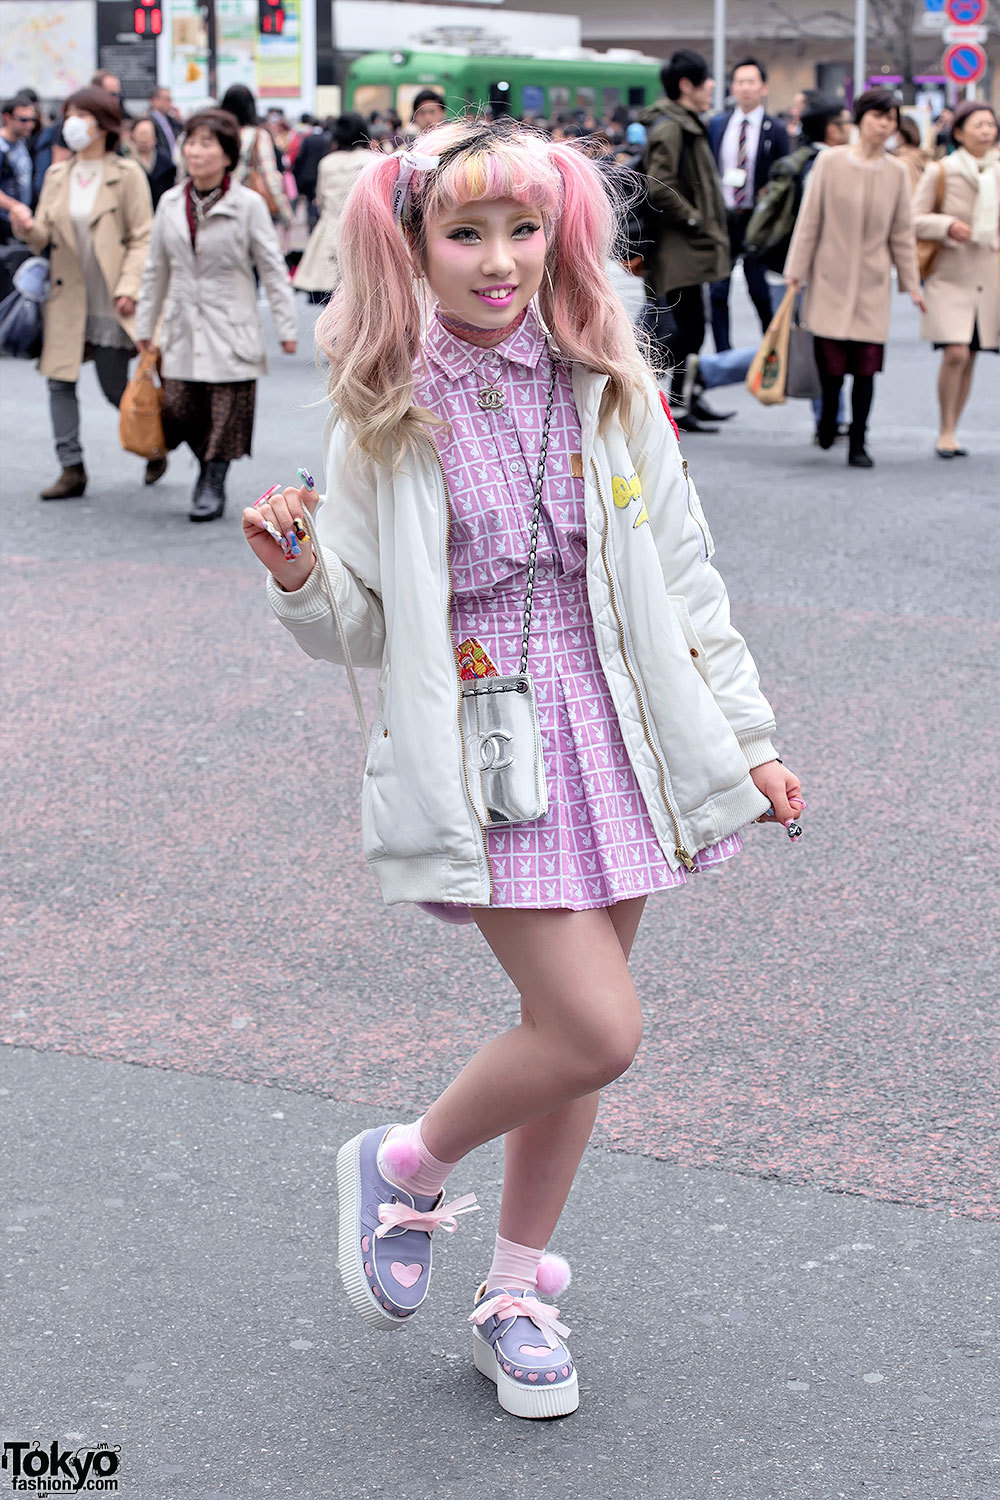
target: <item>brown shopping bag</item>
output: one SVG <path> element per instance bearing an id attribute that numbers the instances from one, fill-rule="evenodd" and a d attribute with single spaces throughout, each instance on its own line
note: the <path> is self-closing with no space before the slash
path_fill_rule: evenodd
<path id="1" fill-rule="evenodd" d="M 163 390 L 156 380 L 160 364 L 159 350 L 155 348 L 140 354 L 136 369 L 125 390 L 120 405 L 119 436 L 121 448 L 149 460 L 165 457 L 166 449 L 162 420 Z"/>
<path id="2" fill-rule="evenodd" d="M 749 392 L 764 405 L 785 403 L 789 344 L 795 298 L 795 292 L 789 287 L 765 334 L 761 344 L 750 366 L 745 383 Z"/>

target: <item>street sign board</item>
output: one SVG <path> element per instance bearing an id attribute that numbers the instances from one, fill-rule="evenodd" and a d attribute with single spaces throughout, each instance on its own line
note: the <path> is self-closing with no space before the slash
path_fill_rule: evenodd
<path id="1" fill-rule="evenodd" d="M 942 36 L 946 45 L 954 45 L 963 43 L 982 44 L 986 42 L 988 35 L 988 27 L 984 25 L 975 25 L 971 26 L 945 26 L 942 31 Z"/>
<path id="2" fill-rule="evenodd" d="M 960 43 L 947 47 L 942 60 L 942 68 L 946 75 L 954 82 L 960 85 L 974 84 L 984 76 L 987 66 L 986 54 L 978 44 Z"/>
<path id="3" fill-rule="evenodd" d="M 976 26 L 985 20 L 988 7 L 988 0 L 946 0 L 945 9 L 949 22 L 955 26 Z"/>

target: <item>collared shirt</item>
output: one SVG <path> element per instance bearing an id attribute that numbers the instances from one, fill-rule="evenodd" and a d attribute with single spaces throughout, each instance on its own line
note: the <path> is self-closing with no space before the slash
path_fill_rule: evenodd
<path id="1" fill-rule="evenodd" d="M 415 365 L 415 404 L 429 408 L 449 423 L 434 432 L 447 482 L 451 514 L 450 551 L 454 597 L 487 594 L 527 571 L 536 477 L 553 360 L 543 331 L 530 306 L 520 327 L 499 344 L 486 349 L 471 345 L 449 332 L 435 315 L 429 322 L 422 355 Z M 580 428 L 569 363 L 558 362 L 536 555 L 538 572 L 579 573 L 586 563 L 586 546 Z M 483 411 L 476 403 L 478 393 L 492 383 L 504 396 L 503 408 Z"/>
<path id="2" fill-rule="evenodd" d="M 737 189 L 724 183 L 726 172 L 737 167 L 740 129 L 744 118 L 747 122 L 746 145 L 746 169 L 748 176 L 748 191 L 744 206 L 753 206 L 755 168 L 765 110 L 762 104 L 755 109 L 745 116 L 738 107 L 733 110 L 723 136 L 720 148 L 719 161 L 720 175 L 723 181 L 723 194 L 726 207 L 732 210 L 736 205 L 735 198 Z"/>

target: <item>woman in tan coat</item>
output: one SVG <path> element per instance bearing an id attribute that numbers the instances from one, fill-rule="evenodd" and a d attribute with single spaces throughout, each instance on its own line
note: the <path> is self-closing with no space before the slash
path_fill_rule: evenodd
<path id="1" fill-rule="evenodd" d="M 875 88 L 859 96 L 853 110 L 860 137 L 855 145 L 824 150 L 812 168 L 784 270 L 787 281 L 796 288 L 807 285 L 802 321 L 813 332 L 824 400 L 816 434 L 821 448 L 831 448 L 836 438 L 838 401 L 845 374 L 853 376 L 848 462 L 853 467 L 874 467 L 864 445 L 875 376 L 882 368 L 891 310 L 891 267 L 895 264 L 900 290 L 909 292 L 918 308 L 926 310 L 920 290 L 907 169 L 887 154 L 884 146 L 898 123 L 898 109 L 894 94 L 887 88 Z"/>
<path id="2" fill-rule="evenodd" d="M 81 363 L 93 359 L 103 394 L 117 408 L 127 385 L 129 361 L 134 353 L 134 313 L 151 234 L 152 208 L 148 182 L 140 164 L 114 155 L 122 121 L 121 102 L 101 88 L 90 86 L 73 93 L 66 102 L 63 135 L 73 157 L 48 168 L 35 215 L 26 210 L 11 219 L 15 234 L 38 253 L 51 246 L 50 292 L 44 308 L 43 346 L 39 369 L 48 379 L 56 452 L 62 466 L 60 477 L 40 495 L 45 501 L 81 497 L 87 482 L 80 439 L 76 384 Z M 146 484 L 153 483 L 166 469 L 165 459 L 146 464 Z"/>
<path id="3" fill-rule="evenodd" d="M 927 311 L 922 322 L 922 335 L 943 351 L 938 384 L 940 428 L 936 446 L 937 455 L 946 459 L 967 455 L 957 440 L 957 425 L 970 393 L 975 357 L 980 350 L 998 352 L 1000 334 L 1000 169 L 995 148 L 998 136 L 997 118 L 990 106 L 982 101 L 966 100 L 958 107 L 952 132 L 959 148 L 944 160 L 929 167 L 919 185 L 913 205 L 917 237 L 938 242 L 941 248 L 925 284 Z"/>
<path id="4" fill-rule="evenodd" d="M 337 118 L 333 149 L 319 163 L 316 200 L 320 210 L 320 217 L 310 237 L 294 278 L 295 290 L 310 293 L 312 301 L 325 300 L 339 282 L 338 253 L 340 223 L 347 198 L 360 170 L 371 161 L 370 140 L 363 118 L 359 114 L 349 113 Z"/>

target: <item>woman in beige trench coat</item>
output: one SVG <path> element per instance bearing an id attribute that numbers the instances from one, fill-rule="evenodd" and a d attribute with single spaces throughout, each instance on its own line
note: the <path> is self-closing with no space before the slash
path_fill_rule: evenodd
<path id="1" fill-rule="evenodd" d="M 970 394 L 975 356 L 980 350 L 997 352 L 1000 341 L 1000 170 L 995 149 L 998 135 L 997 120 L 991 107 L 982 101 L 966 100 L 958 107 L 952 132 L 959 149 L 927 169 L 912 201 L 917 237 L 938 242 L 940 246 L 935 263 L 925 283 L 927 310 L 922 323 L 922 335 L 943 351 L 938 383 L 940 427 L 935 451 L 945 460 L 967 455 L 957 441 L 957 425 Z"/>
<path id="2" fill-rule="evenodd" d="M 895 265 L 900 290 L 909 293 L 920 310 L 926 310 L 920 289 L 907 169 L 886 153 L 885 144 L 898 123 L 898 108 L 894 94 L 888 88 L 876 88 L 859 95 L 853 110 L 860 137 L 855 144 L 823 151 L 812 169 L 784 268 L 787 282 L 796 287 L 807 284 L 802 321 L 814 334 L 823 398 L 817 433 L 820 448 L 831 448 L 836 438 L 838 402 L 845 374 L 853 375 L 848 464 L 858 468 L 874 467 L 864 445 L 873 396 L 874 376 L 882 367 L 891 311 L 891 266 Z"/>
<path id="3" fill-rule="evenodd" d="M 114 155 L 122 122 L 121 102 L 101 88 L 89 85 L 66 100 L 63 133 L 73 157 L 48 168 L 35 214 L 26 209 L 10 217 L 15 234 L 38 253 L 51 245 L 50 290 L 44 309 L 43 344 L 39 370 L 47 377 L 56 452 L 62 466 L 60 477 L 40 495 L 44 501 L 82 497 L 87 481 L 80 438 L 76 384 L 81 363 L 92 358 L 103 393 L 116 408 L 127 385 L 129 361 L 135 351 L 134 311 L 150 239 L 152 211 L 148 182 L 140 164 Z M 167 467 L 160 458 L 146 464 L 146 484 L 156 481 Z"/>

